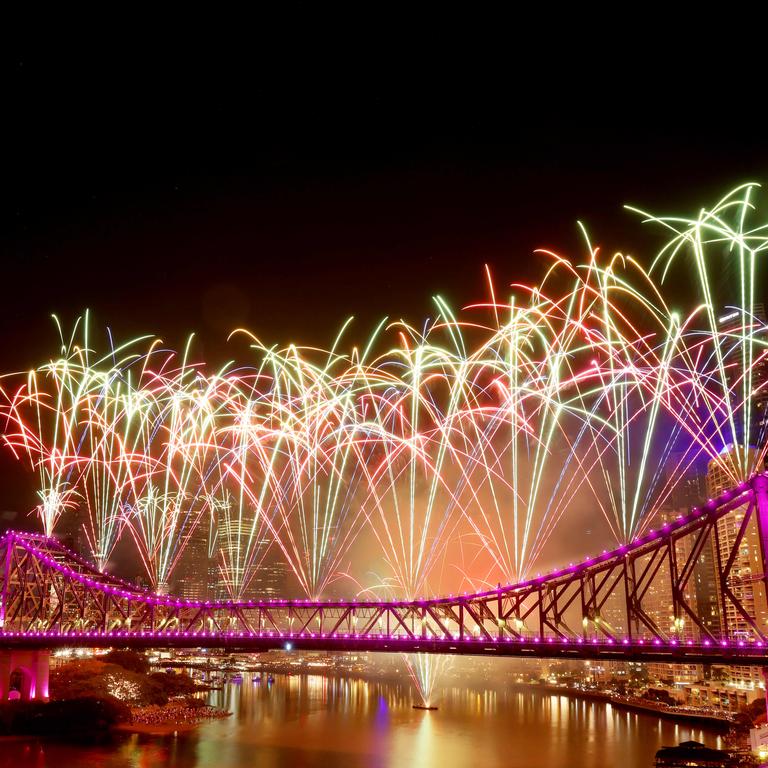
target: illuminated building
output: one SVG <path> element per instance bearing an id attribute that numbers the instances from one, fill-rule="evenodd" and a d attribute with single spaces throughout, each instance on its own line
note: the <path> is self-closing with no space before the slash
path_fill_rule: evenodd
<path id="1" fill-rule="evenodd" d="M 280 562 L 276 562 L 269 564 L 265 564 L 258 568 L 251 582 L 249 590 L 254 599 L 262 599 L 275 598 L 285 594 L 285 588 L 289 572 L 288 566 L 284 563 Z"/>
<path id="2" fill-rule="evenodd" d="M 754 514 L 748 524 L 737 555 L 733 563 L 728 584 L 734 595 L 763 632 L 768 628 L 768 604 L 764 585 L 761 580 L 762 572 L 759 537 L 756 519 Z M 717 522 L 717 531 L 719 544 L 719 571 L 724 567 L 726 559 L 738 538 L 745 512 L 741 510 L 723 517 Z M 725 469 L 721 456 L 709 462 L 707 477 L 707 489 L 710 499 L 722 493 L 732 481 Z M 748 637 L 753 631 L 750 624 L 731 601 L 725 600 L 725 619 L 729 633 Z M 754 454 L 754 449 L 750 449 L 750 454 Z"/>
<path id="3" fill-rule="evenodd" d="M 734 596 L 764 634 L 768 628 L 768 602 L 763 581 L 758 528 L 754 514 L 748 524 L 736 557 L 733 562 L 728 580 L 728 584 Z M 717 582 L 717 593 L 720 595 L 719 574 L 725 565 L 725 560 L 733 547 L 739 534 L 744 516 L 744 510 L 739 510 L 720 519 L 717 524 L 717 539 L 720 551 L 715 553 L 718 565 L 715 575 Z M 730 634 L 747 638 L 754 634 L 754 629 L 730 599 L 723 598 L 721 609 L 724 624 Z M 728 458 L 727 454 L 709 462 L 707 476 L 707 492 L 711 499 L 725 490 L 732 481 L 726 470 Z M 732 667 L 731 678 L 751 682 L 756 685 L 763 681 L 759 668 L 743 667 Z M 749 454 L 751 459 L 755 449 L 750 449 Z"/>
<path id="4" fill-rule="evenodd" d="M 210 598 L 209 583 L 208 530 L 207 526 L 199 525 L 189 537 L 180 562 L 176 570 L 176 593 L 182 598 L 188 600 L 204 600 Z"/>

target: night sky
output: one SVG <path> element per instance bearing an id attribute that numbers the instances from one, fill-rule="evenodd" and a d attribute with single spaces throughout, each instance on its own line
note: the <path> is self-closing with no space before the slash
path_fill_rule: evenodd
<path id="1" fill-rule="evenodd" d="M 694 61 L 662 82 L 643 60 L 621 74 L 604 63 L 561 68 L 550 77 L 513 61 L 490 76 L 462 68 L 396 74 L 384 64 L 369 72 L 344 59 L 327 67 L 321 59 L 199 56 L 152 58 L 125 55 L 24 55 L 5 61 L 7 158 L 2 175 L 3 294 L 0 303 L 0 369 L 22 370 L 55 353 L 56 336 L 50 312 L 70 321 L 86 308 L 93 310 L 95 328 L 112 327 L 117 338 L 151 332 L 176 345 L 192 330 L 200 335 L 199 355 L 217 364 L 235 353 L 224 341 L 230 328 L 245 324 L 267 342 L 326 344 L 346 316 L 355 314 L 362 338 L 382 316 L 418 321 L 431 313 L 430 297 L 439 292 L 456 307 L 484 297 L 483 265 L 489 263 L 499 286 L 538 279 L 542 267 L 533 250 L 546 246 L 575 257 L 583 252 L 575 220 L 585 221 L 596 244 L 649 257 L 657 242 L 622 205 L 629 202 L 661 213 L 692 212 L 742 180 L 768 181 L 768 146 L 763 128 L 749 128 L 756 112 L 734 107 L 752 89 L 748 83 L 707 79 L 706 93 Z M 27 493 L 13 476 L 19 469 L 3 455 L 0 471 L 7 491 L 0 508 L 20 509 Z"/>

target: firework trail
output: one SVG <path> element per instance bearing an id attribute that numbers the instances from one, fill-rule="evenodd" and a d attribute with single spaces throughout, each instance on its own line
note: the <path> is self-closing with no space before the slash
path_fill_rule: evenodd
<path id="1" fill-rule="evenodd" d="M 213 372 L 190 360 L 190 345 L 178 356 L 148 336 L 94 351 L 87 314 L 61 340 L 58 356 L 27 374 L 2 377 L 3 442 L 38 475 L 36 515 L 49 536 L 66 510 L 77 509 L 94 564 L 104 569 L 118 541 L 128 532 L 154 589 L 167 591 L 190 538 L 203 531 L 226 594 L 239 599 L 251 594 L 260 569 L 275 559 L 288 565 L 297 589 L 310 599 L 324 596 L 354 558 L 354 544 L 362 537 L 376 544 L 375 569 L 383 570 L 375 589 L 414 599 L 440 588 L 468 589 L 526 578 L 543 559 L 552 536 L 577 499 L 589 500 L 617 542 L 625 543 L 644 531 L 658 510 L 669 504 L 679 478 L 703 462 L 720 464 L 735 483 L 765 464 L 768 334 L 759 306 L 760 267 L 768 247 L 768 225 L 755 223 L 757 186 L 747 183 L 693 218 L 644 216 L 671 236 L 648 269 L 628 255 L 601 256 L 583 229 L 587 257 L 576 261 L 542 250 L 546 271 L 538 286 L 513 284 L 503 296 L 488 277 L 488 298 L 457 313 L 437 297 L 435 318 L 420 328 L 403 321 L 379 324 L 361 349 L 348 344 L 348 322 L 327 350 L 297 346 L 272 347 L 251 334 L 252 360 Z M 676 270 L 692 262 L 697 277 L 690 312 L 675 311 L 666 286 Z M 714 278 L 735 273 L 731 282 Z"/>
<path id="2" fill-rule="evenodd" d="M 756 287 L 765 285 L 763 264 L 768 246 L 768 224 L 751 224 L 756 208 L 754 200 L 759 184 L 746 183 L 729 192 L 710 209 L 701 209 L 696 218 L 665 216 L 657 217 L 634 208 L 629 209 L 645 215 L 645 221 L 661 225 L 671 236 L 654 261 L 653 267 L 661 270 L 662 283 L 687 251 L 694 262 L 706 324 L 700 329 L 704 366 L 701 374 L 708 379 L 702 393 L 709 416 L 709 428 L 724 449 L 716 459 L 735 483 L 747 478 L 765 463 L 766 443 L 766 418 L 755 424 L 755 401 L 761 390 L 764 398 L 765 381 L 758 380 L 758 371 L 763 371 L 768 350 L 764 315 L 761 319 L 756 313 Z M 736 280 L 722 280 L 723 275 L 729 277 L 735 267 Z M 718 311 L 726 306 L 724 315 Z"/>

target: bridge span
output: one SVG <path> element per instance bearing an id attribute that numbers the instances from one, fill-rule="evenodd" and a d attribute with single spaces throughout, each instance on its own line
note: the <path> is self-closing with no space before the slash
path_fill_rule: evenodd
<path id="1" fill-rule="evenodd" d="M 51 649 L 65 646 L 155 648 L 205 647 L 247 651 L 277 649 L 433 653 L 530 658 L 593 659 L 626 661 L 768 665 L 768 614 L 755 606 L 768 606 L 768 475 L 760 474 L 626 545 L 526 581 L 476 593 L 407 601 L 342 600 L 309 601 L 300 599 L 193 601 L 148 592 L 97 569 L 55 540 L 34 534 L 9 531 L 0 539 L 0 678 L 11 654 L 32 654 L 32 665 Z M 700 573 L 706 563 L 715 585 L 716 611 L 702 611 L 693 576 Z M 758 566 L 745 573 L 740 557 L 751 547 Z M 39 692 L 48 687 L 44 680 L 36 685 Z"/>

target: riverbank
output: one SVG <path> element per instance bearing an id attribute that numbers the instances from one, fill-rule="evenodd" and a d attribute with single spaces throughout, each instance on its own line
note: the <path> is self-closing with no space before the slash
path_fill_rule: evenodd
<path id="1" fill-rule="evenodd" d="M 174 722 L 170 721 L 165 723 L 153 725 L 136 723 L 125 723 L 114 726 L 111 731 L 120 733 L 159 736 L 165 736 L 177 733 L 184 733 L 192 731 L 200 725 L 204 721 L 191 722 Z"/>
<path id="2" fill-rule="evenodd" d="M 718 713 L 699 710 L 691 707 L 677 706 L 672 706 L 635 697 L 622 696 L 596 691 L 589 691 L 573 688 L 550 685 L 518 683 L 513 686 L 522 690 L 535 690 L 552 695 L 560 695 L 572 698 L 594 701 L 609 704 L 616 708 L 639 713 L 655 715 L 666 719 L 704 725 L 725 730 L 740 726 L 735 718 L 728 713 Z"/>

